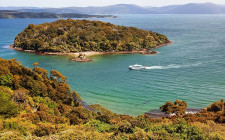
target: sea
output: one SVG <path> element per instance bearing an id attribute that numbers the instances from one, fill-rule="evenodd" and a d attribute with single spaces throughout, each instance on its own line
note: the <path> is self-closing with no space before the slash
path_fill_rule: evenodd
<path id="1" fill-rule="evenodd" d="M 69 84 L 72 90 L 76 90 L 81 96 L 84 101 L 89 104 L 99 104 L 108 109 L 116 113 L 136 116 L 152 110 L 157 109 L 167 101 L 173 102 L 177 99 L 186 101 L 189 108 L 203 108 L 216 101 L 225 98 L 225 15 L 150 15 L 146 14 L 142 15 L 117 15 L 119 18 L 92 18 L 87 20 L 98 20 L 124 26 L 130 26 L 165 34 L 174 43 L 154 50 L 159 53 L 155 55 L 125 54 L 117 55 L 101 55 L 92 57 L 93 62 L 82 63 L 68 60 L 70 56 L 39 55 L 32 53 L 24 52 L 8 49 L 9 45 L 14 43 L 15 36 L 30 24 L 39 24 L 54 21 L 58 19 L 0 19 L 0 58 L 9 59 L 17 58 L 21 63 L 27 67 L 33 68 L 32 64 L 39 61 L 39 66 L 49 71 L 56 70 L 60 72 L 68 78 Z M 147 66 L 146 70 L 129 70 L 128 65 L 139 64 Z"/>

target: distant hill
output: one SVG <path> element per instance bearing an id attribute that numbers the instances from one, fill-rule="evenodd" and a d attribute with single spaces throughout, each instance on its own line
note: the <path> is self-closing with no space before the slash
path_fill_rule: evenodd
<path id="1" fill-rule="evenodd" d="M 224 14 L 225 12 L 225 7 L 223 6 L 218 5 L 211 3 L 205 3 L 201 4 L 189 3 L 191 4 L 182 5 L 171 9 L 167 11 L 166 12 L 166 13 L 171 14 Z"/>
<path id="2" fill-rule="evenodd" d="M 149 6 L 143 7 L 137 5 L 129 4 L 120 4 L 107 6 L 99 7 L 92 7 L 94 6 L 88 7 L 75 7 L 55 8 L 47 8 L 23 7 L 7 7 L 0 7 L 0 10 L 18 10 L 21 12 L 30 12 L 41 13 L 39 12 L 55 13 L 59 14 L 66 13 L 70 13 L 91 14 L 225 14 L 225 5 L 218 5 L 211 3 L 199 3 L 201 4 L 195 3 L 188 3 L 190 4 L 180 5 L 172 5 L 160 7 L 153 7 Z"/>
<path id="3" fill-rule="evenodd" d="M 94 6 L 88 7 L 74 7 L 60 8 L 56 8 L 38 9 L 22 9 L 19 11 L 26 12 L 43 12 L 60 13 L 75 13 L 92 14 L 156 14 L 156 12 L 146 8 L 135 5 L 127 4 L 120 4 L 116 5 L 113 5 L 101 7 L 92 7 Z"/>
<path id="4" fill-rule="evenodd" d="M 77 8 L 77 10 L 85 13 L 104 14 L 147 14 L 145 13 L 152 14 L 157 12 L 153 11 L 152 11 L 136 5 L 126 4 L 117 4 L 119 5 L 114 5 L 102 7 L 95 7 L 81 8 Z"/>
<path id="5" fill-rule="evenodd" d="M 116 16 L 106 15 L 91 15 L 85 14 L 69 13 L 65 13 L 59 14 L 44 12 L 39 13 L 27 12 L 22 12 L 7 10 L 0 10 L 0 18 L 90 18 L 94 17 L 99 18 L 104 18 L 108 17 L 113 18 Z"/>
<path id="6" fill-rule="evenodd" d="M 183 5 L 168 5 L 170 6 L 156 7 L 144 7 L 147 8 L 149 10 L 156 11 L 154 12 L 165 14 L 163 13 L 167 13 L 167 11 L 174 9 Z"/>
<path id="7" fill-rule="evenodd" d="M 15 10 L 28 9 L 39 9 L 41 8 L 35 7 L 1 7 L 0 5 L 0 10 Z"/>
<path id="8" fill-rule="evenodd" d="M 211 3 L 188 3 L 190 4 L 180 5 L 172 5 L 160 7 L 153 7 L 149 6 L 143 7 L 137 5 L 129 4 L 120 4 L 107 6 L 99 7 L 92 7 L 94 6 L 86 7 L 75 7 L 55 8 L 47 8 L 27 7 L 0 7 L 0 10 L 16 10 L 22 12 L 31 12 L 38 13 L 43 12 L 60 14 L 65 13 L 70 13 L 91 14 L 225 14 L 225 5 L 219 5 Z"/>

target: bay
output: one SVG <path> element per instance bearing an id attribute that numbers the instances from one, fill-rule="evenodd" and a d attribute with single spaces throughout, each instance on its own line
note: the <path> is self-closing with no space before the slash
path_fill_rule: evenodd
<path id="1" fill-rule="evenodd" d="M 8 45 L 12 44 L 17 34 L 30 24 L 38 24 L 46 22 L 51 22 L 58 19 L 0 19 L 0 57 L 6 59 L 18 58 L 25 66 L 33 68 L 32 64 L 39 61 L 39 66 L 45 69 L 50 70 L 56 69 L 68 78 L 70 87 L 75 90 L 80 94 L 84 101 L 90 104 L 99 104 L 117 113 L 133 115 L 138 115 L 153 109 L 158 109 L 161 105 L 167 101 L 173 101 L 176 99 L 187 101 L 189 107 L 196 108 L 202 108 L 219 99 L 225 98 L 225 21 L 225 15 L 116 15 L 120 18 L 90 19 L 91 20 L 99 20 L 119 25 L 138 27 L 145 30 L 150 30 L 164 34 L 175 43 L 164 47 L 157 48 L 158 54 L 149 56 L 136 54 L 132 55 L 102 55 L 93 57 L 93 62 L 85 63 L 80 63 L 68 60 L 71 56 L 44 56 L 31 53 L 23 52 L 7 49 Z M 148 66 L 148 70 L 134 71 L 129 70 L 128 66 L 137 63 Z"/>

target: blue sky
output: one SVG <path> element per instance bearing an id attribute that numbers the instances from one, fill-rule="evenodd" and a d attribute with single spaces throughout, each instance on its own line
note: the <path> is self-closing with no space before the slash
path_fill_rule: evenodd
<path id="1" fill-rule="evenodd" d="M 217 4 L 224 4 L 225 6 L 225 0 L 0 0 L 0 7 L 3 6 L 16 6 L 16 7 L 20 6 L 24 6 L 29 7 L 29 6 L 36 7 L 71 7 L 76 6 L 80 7 L 93 6 L 103 6 L 117 4 L 135 4 L 141 6 L 161 6 L 178 4 L 195 3 L 200 3 L 211 2 Z"/>

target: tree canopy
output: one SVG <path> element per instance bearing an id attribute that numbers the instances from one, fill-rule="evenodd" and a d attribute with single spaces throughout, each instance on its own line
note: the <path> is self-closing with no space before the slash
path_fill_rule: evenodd
<path id="1" fill-rule="evenodd" d="M 167 114 L 171 114 L 175 113 L 177 115 L 184 115 L 185 113 L 185 111 L 187 107 L 187 103 L 185 101 L 181 101 L 177 100 L 173 103 L 169 101 L 165 103 L 165 104 L 160 107 L 161 110 Z"/>
<path id="2" fill-rule="evenodd" d="M 169 42 L 168 38 L 164 35 L 150 31 L 143 30 L 133 27 L 128 27 L 116 25 L 99 21 L 79 20 L 75 20 L 69 19 L 65 20 L 61 19 L 51 23 L 46 23 L 37 25 L 31 24 L 23 31 L 16 36 L 14 43 L 14 47 L 21 48 L 25 50 L 30 50 L 52 52 L 70 52 L 93 51 L 127 51 L 147 49 L 151 49 L 161 44 Z"/>

